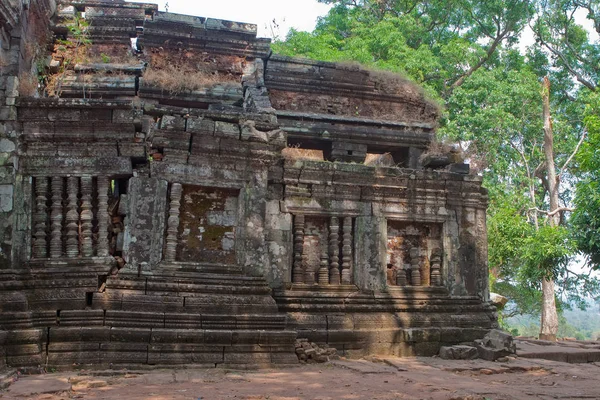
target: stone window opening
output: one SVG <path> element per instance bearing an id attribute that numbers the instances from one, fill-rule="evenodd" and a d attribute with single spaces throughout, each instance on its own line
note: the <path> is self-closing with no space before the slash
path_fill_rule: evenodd
<path id="1" fill-rule="evenodd" d="M 442 224 L 407 222 L 390 220 L 388 223 L 386 277 L 389 286 L 442 286 L 442 241 L 441 236 Z"/>
<path id="2" fill-rule="evenodd" d="M 32 259 L 54 258 L 105 257 L 109 255 L 109 190 L 112 186 L 108 177 L 76 176 L 35 176 L 33 180 L 33 198 Z"/>
<path id="3" fill-rule="evenodd" d="M 293 157 L 303 158 L 302 150 L 307 150 L 305 155 L 310 155 L 310 159 L 318 160 L 315 158 L 320 151 L 322 155 L 319 160 L 326 161 L 331 161 L 332 145 L 330 141 L 288 137 L 288 149 L 292 149 L 292 151 L 285 149 L 283 150 L 289 153 L 300 153 L 298 154 L 289 154 Z"/>
<path id="4" fill-rule="evenodd" d="M 409 147 L 396 148 L 391 150 L 387 147 L 367 145 L 367 155 L 368 155 L 366 164 L 370 166 L 370 163 L 375 166 L 395 166 L 403 168 L 409 167 Z M 382 156 L 387 155 L 387 158 Z"/>
<path id="5" fill-rule="evenodd" d="M 354 217 L 336 217 L 294 215 L 294 248 L 292 278 L 292 283 L 314 285 L 350 285 L 353 281 L 352 272 L 354 248 L 353 238 L 354 232 Z"/>

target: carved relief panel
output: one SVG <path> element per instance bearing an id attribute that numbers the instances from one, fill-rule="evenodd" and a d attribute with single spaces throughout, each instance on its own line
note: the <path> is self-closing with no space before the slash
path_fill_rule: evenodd
<path id="1" fill-rule="evenodd" d="M 236 260 L 235 251 L 235 239 L 238 214 L 238 190 L 232 190 L 211 188 L 188 185 L 182 185 L 181 196 L 176 190 L 174 196 L 172 187 L 171 194 L 171 207 L 174 202 L 180 201 L 176 254 L 177 261 L 222 263 L 234 264 Z M 175 216 L 170 213 L 170 218 Z"/>

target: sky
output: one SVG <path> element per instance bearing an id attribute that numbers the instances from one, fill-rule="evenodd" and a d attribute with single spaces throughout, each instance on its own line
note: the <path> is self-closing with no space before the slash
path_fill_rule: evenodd
<path id="1" fill-rule="evenodd" d="M 165 7 L 168 2 L 168 12 L 236 21 L 237 22 L 256 23 L 259 37 L 278 37 L 283 40 L 291 27 L 304 31 L 312 31 L 319 16 L 324 16 L 332 6 L 320 3 L 315 0 L 157 0 L 147 2 L 158 3 L 160 11 L 165 11 Z"/>
<path id="2" fill-rule="evenodd" d="M 284 39 L 290 28 L 294 28 L 303 31 L 312 31 L 316 24 L 318 17 L 326 15 L 331 6 L 317 2 L 317 0 L 149 0 L 149 2 L 158 3 L 160 11 L 165 11 L 167 4 L 169 12 L 257 24 L 258 37 L 264 37 Z M 593 40 L 598 40 L 598 36 L 594 30 L 592 22 L 585 18 L 585 13 L 581 11 L 575 15 L 575 20 L 588 29 Z M 534 40 L 531 29 L 526 27 L 521 37 L 519 47 L 523 53 L 528 45 L 533 44 Z"/>

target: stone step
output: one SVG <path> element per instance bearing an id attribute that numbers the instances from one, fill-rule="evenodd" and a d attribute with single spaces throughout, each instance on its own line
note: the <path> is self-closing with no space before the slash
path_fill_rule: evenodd
<path id="1" fill-rule="evenodd" d="M 261 330 L 197 329 L 96 327 L 52 327 L 48 329 L 30 329 L 11 332 L 6 345 L 8 366 L 28 366 L 43 365 L 53 368 L 67 368 L 104 365 L 162 365 L 201 364 L 224 365 L 293 364 L 298 362 L 294 350 L 296 332 L 280 330 L 265 331 Z"/>
<path id="2" fill-rule="evenodd" d="M 517 355 L 524 358 L 543 359 L 562 362 L 573 363 L 589 363 L 600 362 L 600 345 L 591 343 L 581 345 L 582 342 L 574 343 L 538 341 L 539 340 L 517 340 Z"/>

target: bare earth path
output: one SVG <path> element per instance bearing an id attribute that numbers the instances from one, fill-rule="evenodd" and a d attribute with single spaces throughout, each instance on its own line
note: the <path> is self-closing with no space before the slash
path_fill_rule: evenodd
<path id="1" fill-rule="evenodd" d="M 505 363 L 481 361 L 447 361 L 436 358 L 414 358 L 410 359 L 375 359 L 379 362 L 341 360 L 319 365 L 305 365 L 295 368 L 275 370 L 236 371 L 218 369 L 178 369 L 141 372 L 129 371 L 87 371 L 28 376 L 22 376 L 7 389 L 0 392 L 0 399 L 29 399 L 42 400 L 77 399 L 142 399 L 165 400 L 257 399 L 284 400 L 309 399 L 424 399 L 443 400 L 556 399 L 600 399 L 600 363 L 572 364 L 543 360 L 512 359 Z"/>

